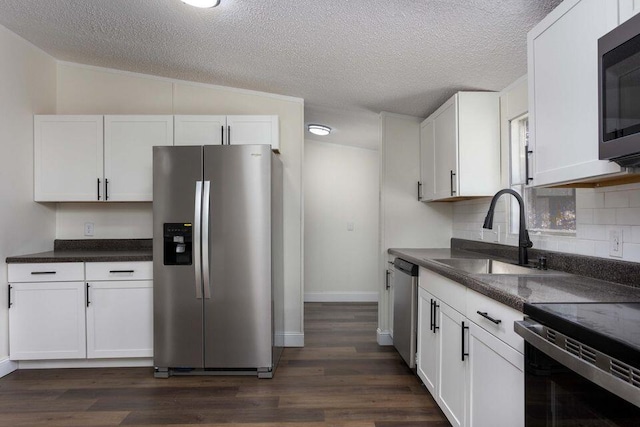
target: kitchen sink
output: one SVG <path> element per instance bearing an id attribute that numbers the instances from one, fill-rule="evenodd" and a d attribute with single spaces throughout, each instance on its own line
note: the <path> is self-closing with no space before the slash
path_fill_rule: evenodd
<path id="1" fill-rule="evenodd" d="M 454 268 L 459 269 L 471 274 L 486 274 L 509 275 L 533 275 L 560 274 L 560 272 L 551 270 L 540 270 L 531 266 L 523 266 L 490 259 L 453 258 L 449 259 L 433 259 L 433 261 L 447 265 Z"/>

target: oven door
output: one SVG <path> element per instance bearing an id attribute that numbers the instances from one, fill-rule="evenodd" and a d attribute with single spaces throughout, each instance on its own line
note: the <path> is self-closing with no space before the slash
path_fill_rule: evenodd
<path id="1" fill-rule="evenodd" d="M 628 383 L 596 367 L 593 363 L 600 363 L 600 357 L 593 349 L 577 347 L 576 355 L 559 347 L 551 341 L 556 339 L 566 345 L 564 337 L 553 336 L 555 331 L 549 333 L 549 329 L 529 319 L 515 323 L 515 329 L 525 340 L 525 427 L 552 426 L 564 427 L 611 426 L 636 427 L 640 425 L 640 407 L 635 405 L 640 403 L 640 388 Z M 594 380 L 603 385 L 597 385 Z"/>

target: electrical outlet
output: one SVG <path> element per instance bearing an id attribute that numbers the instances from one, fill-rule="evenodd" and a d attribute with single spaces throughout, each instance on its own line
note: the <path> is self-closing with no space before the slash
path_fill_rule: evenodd
<path id="1" fill-rule="evenodd" d="M 610 248 L 609 255 L 613 257 L 623 257 L 623 229 L 617 228 L 609 231 L 609 246 Z"/>
<path id="2" fill-rule="evenodd" d="M 84 235 L 87 236 L 94 236 L 94 223 L 90 222 L 86 222 L 84 225 Z"/>
<path id="3" fill-rule="evenodd" d="M 351 221 L 349 222 L 347 222 L 347 231 L 354 231 L 355 227 L 355 223 Z"/>

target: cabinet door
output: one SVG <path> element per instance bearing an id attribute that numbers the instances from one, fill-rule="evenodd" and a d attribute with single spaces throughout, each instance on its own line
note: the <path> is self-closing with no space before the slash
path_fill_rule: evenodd
<path id="1" fill-rule="evenodd" d="M 426 120 L 421 124 L 420 143 L 420 168 L 421 190 L 420 196 L 422 201 L 426 201 L 433 200 L 435 196 L 435 168 L 434 170 L 435 161 L 434 157 L 435 155 L 434 120 Z"/>
<path id="2" fill-rule="evenodd" d="M 456 196 L 457 192 L 457 142 L 458 138 L 457 131 L 457 112 L 456 103 L 457 98 L 454 96 L 442 106 L 438 115 L 434 117 L 434 136 L 435 140 L 434 153 L 435 192 L 434 199 L 444 199 Z"/>
<path id="3" fill-rule="evenodd" d="M 104 162 L 105 166 L 105 193 L 108 201 L 152 201 L 152 146 L 158 146 L 173 145 L 173 116 L 105 116 Z"/>
<path id="4" fill-rule="evenodd" d="M 11 360 L 77 359 L 86 357 L 85 324 L 85 287 L 83 282 L 41 282 L 37 283 L 22 283 L 10 284 L 9 335 Z"/>
<path id="5" fill-rule="evenodd" d="M 433 295 L 419 287 L 418 309 L 417 364 L 417 373 L 431 394 L 436 398 L 438 360 L 439 350 L 439 329 L 433 329 L 434 318 L 433 320 L 433 303 L 436 299 Z"/>
<path id="6" fill-rule="evenodd" d="M 259 144 L 271 145 L 272 149 L 278 151 L 279 149 L 279 129 L 278 116 L 255 116 L 233 115 L 227 117 L 227 143 L 234 145 Z"/>
<path id="7" fill-rule="evenodd" d="M 34 201 L 98 201 L 100 182 L 103 176 L 103 116 L 34 116 Z"/>
<path id="8" fill-rule="evenodd" d="M 464 316 L 443 302 L 439 302 L 439 307 L 436 311 L 437 326 L 440 328 L 438 332 L 440 337 L 438 391 L 436 399 L 448 420 L 455 427 L 464 426 L 465 404 L 465 376 L 466 363 L 463 359 L 463 336 L 467 335 L 461 326 L 465 320 Z"/>
<path id="9" fill-rule="evenodd" d="M 175 115 L 174 120 L 175 134 L 174 141 L 174 145 L 222 145 L 224 140 L 224 129 L 226 125 L 226 116 L 206 115 Z"/>
<path id="10" fill-rule="evenodd" d="M 457 161 L 458 168 L 456 177 L 457 187 L 457 196 L 464 197 L 492 196 L 501 189 L 500 158 L 500 106 L 498 93 L 492 92 L 458 92 L 457 97 L 457 130 L 458 134 L 457 145 Z"/>
<path id="11" fill-rule="evenodd" d="M 153 310 L 152 281 L 112 281 L 108 282 L 88 282 L 88 302 L 86 311 L 87 321 L 87 358 L 149 357 L 153 357 Z"/>
<path id="12" fill-rule="evenodd" d="M 472 427 L 524 427 L 524 356 L 472 322 L 469 322 L 468 344 L 469 352 L 466 383 L 468 392 L 467 405 L 467 426 Z"/>
<path id="13" fill-rule="evenodd" d="M 562 3 L 528 34 L 528 53 L 530 141 L 533 150 L 534 186 L 578 180 L 609 173 L 620 172 L 621 168 L 614 163 L 598 160 L 598 78 L 597 39 L 618 25 L 618 4 L 614 1 L 590 0 L 569 0 Z"/>
<path id="14" fill-rule="evenodd" d="M 619 22 L 620 24 L 624 22 L 639 12 L 640 12 L 640 0 L 619 0 Z"/>

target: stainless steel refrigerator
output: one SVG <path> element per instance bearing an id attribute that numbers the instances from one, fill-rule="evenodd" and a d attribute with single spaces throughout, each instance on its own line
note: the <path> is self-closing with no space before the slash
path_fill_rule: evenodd
<path id="1" fill-rule="evenodd" d="M 272 378 L 282 349 L 284 322 L 282 190 L 283 175 L 281 162 L 267 145 L 153 147 L 154 364 L 156 377 L 167 377 L 171 374 L 255 374 L 262 378 Z"/>

